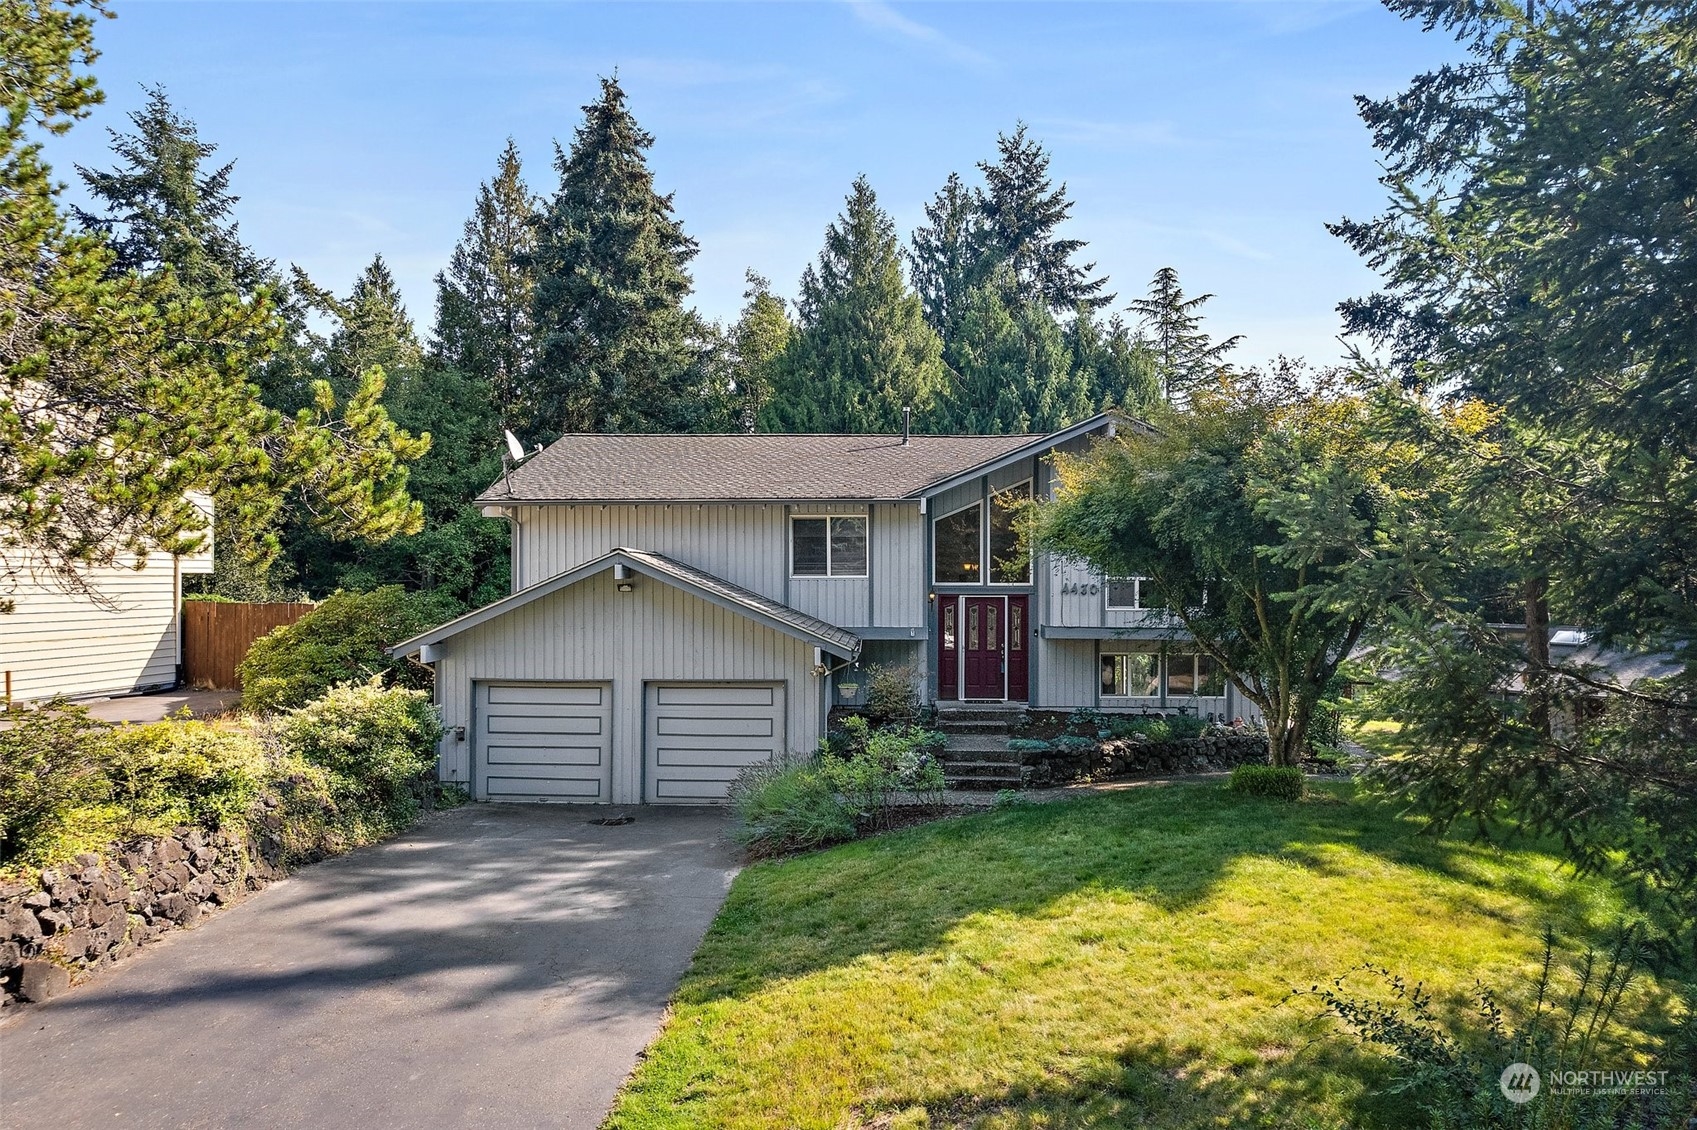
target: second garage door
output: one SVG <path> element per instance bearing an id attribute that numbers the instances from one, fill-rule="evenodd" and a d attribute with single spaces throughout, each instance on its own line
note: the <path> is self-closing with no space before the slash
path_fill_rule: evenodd
<path id="1" fill-rule="evenodd" d="M 644 796 L 651 803 L 709 803 L 725 799 L 729 785 L 743 766 L 772 759 L 786 750 L 785 689 L 782 683 L 720 684 L 653 684 L 647 686 L 646 701 Z"/>
<path id="2" fill-rule="evenodd" d="M 602 684 L 482 683 L 477 686 L 476 723 L 477 749 L 476 796 L 492 801 L 561 802 L 607 802 L 611 792 L 611 688 Z"/>

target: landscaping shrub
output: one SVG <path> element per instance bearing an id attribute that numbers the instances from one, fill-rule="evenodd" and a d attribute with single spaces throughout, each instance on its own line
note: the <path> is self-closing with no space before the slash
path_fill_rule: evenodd
<path id="1" fill-rule="evenodd" d="M 426 775 L 435 763 L 436 745 L 443 731 L 428 691 L 382 685 L 381 674 L 367 682 L 343 684 L 275 721 L 275 733 L 287 751 L 328 772 L 331 791 L 338 801 L 366 810 L 373 820 L 392 829 L 402 827 L 415 816 L 429 789 Z"/>
<path id="2" fill-rule="evenodd" d="M 871 665 L 866 669 L 867 697 L 866 712 L 875 723 L 911 723 L 916 716 L 920 705 L 918 689 L 919 671 L 911 665 Z"/>
<path id="3" fill-rule="evenodd" d="M 1054 743 L 1044 739 L 1022 738 L 1012 738 L 1007 741 L 1007 747 L 1010 752 L 1022 754 L 1032 754 L 1052 752 L 1056 748 Z"/>
<path id="4" fill-rule="evenodd" d="M 822 744 L 819 766 L 824 777 L 843 798 L 858 819 L 867 827 L 886 827 L 896 793 L 916 793 L 924 803 L 939 804 L 945 784 L 939 753 L 946 741 L 942 734 L 906 724 L 874 730 L 864 718 L 849 718 L 838 735 Z"/>
<path id="5" fill-rule="evenodd" d="M 853 814 L 838 796 L 834 787 L 825 777 L 815 759 L 799 757 L 745 767 L 733 783 L 728 796 L 737 822 L 736 838 L 758 856 L 811 849 L 853 838 L 857 830 Z"/>
<path id="6" fill-rule="evenodd" d="M 263 750 L 250 732 L 183 718 L 149 725 L 119 727 L 110 733 L 111 756 L 106 771 L 110 784 L 109 801 L 124 813 L 123 835 L 160 835 L 186 823 L 213 829 L 244 820 L 265 784 L 268 768 Z"/>
<path id="7" fill-rule="evenodd" d="M 440 595 L 410 593 L 399 586 L 386 586 L 367 592 L 337 592 L 295 623 L 283 626 L 254 642 L 239 668 L 243 686 L 243 708 L 256 713 L 272 713 L 305 705 L 338 684 L 368 679 L 377 674 L 387 674 L 392 685 L 421 688 L 430 686 L 431 669 L 408 659 L 391 659 L 383 649 L 451 617 L 458 608 Z"/>
<path id="8" fill-rule="evenodd" d="M 1285 767 L 1260 764 L 1248 764 L 1239 766 L 1232 771 L 1228 784 L 1230 790 L 1248 795 L 1262 796 L 1294 801 L 1302 798 L 1306 791 L 1306 784 L 1301 770 L 1294 767 Z"/>
<path id="9" fill-rule="evenodd" d="M 1089 737 L 1068 734 L 1058 736 L 1050 743 L 1054 749 L 1062 753 L 1072 755 L 1089 754 L 1095 750 L 1097 743 Z"/>
<path id="10" fill-rule="evenodd" d="M 110 757 L 109 726 L 90 717 L 84 709 L 55 703 L 50 710 L 8 713 L 9 728 L 0 729 L 0 866 L 17 862 L 42 863 L 54 854 L 54 846 L 70 829 L 78 811 L 105 801 L 111 789 L 105 770 Z"/>

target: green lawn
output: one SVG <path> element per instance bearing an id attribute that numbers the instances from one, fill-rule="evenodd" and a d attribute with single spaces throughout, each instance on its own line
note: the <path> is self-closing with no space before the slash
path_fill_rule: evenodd
<path id="1" fill-rule="evenodd" d="M 1397 1111 L 1364 1099 L 1362 1080 L 1376 1069 L 1305 1002 L 1286 994 L 1369 960 L 1426 980 L 1451 1007 L 1463 1001 L 1476 975 L 1494 986 L 1520 986 L 1535 976 L 1544 921 L 1581 943 L 1611 923 L 1617 903 L 1604 883 L 1572 880 L 1550 856 L 1421 837 L 1412 823 L 1338 785 L 1298 805 L 1239 797 L 1212 783 L 1142 789 L 937 823 L 803 857 L 756 865 L 741 874 L 685 979 L 667 1025 L 614 1108 L 612 1127 L 1207 1126 L 1400 1125 Z"/>

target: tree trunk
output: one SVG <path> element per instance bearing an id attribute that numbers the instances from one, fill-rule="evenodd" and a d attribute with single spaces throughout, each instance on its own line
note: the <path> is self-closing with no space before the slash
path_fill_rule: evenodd
<path id="1" fill-rule="evenodd" d="M 1528 723 L 1544 737 L 1551 736 L 1550 705 L 1549 701 L 1550 631 L 1548 596 L 1548 578 L 1540 574 L 1527 578 L 1524 586 L 1526 635 L 1525 640 L 1526 666 L 1523 681 Z"/>

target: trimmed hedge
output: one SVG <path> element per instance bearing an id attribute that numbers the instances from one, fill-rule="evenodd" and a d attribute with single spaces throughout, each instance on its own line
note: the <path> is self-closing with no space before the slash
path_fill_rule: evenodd
<path id="1" fill-rule="evenodd" d="M 1243 794 L 1274 798 L 1292 801 L 1299 800 L 1305 795 L 1306 787 L 1305 779 L 1300 768 L 1259 764 L 1246 764 L 1239 766 L 1232 771 L 1228 784 L 1229 790 Z"/>

